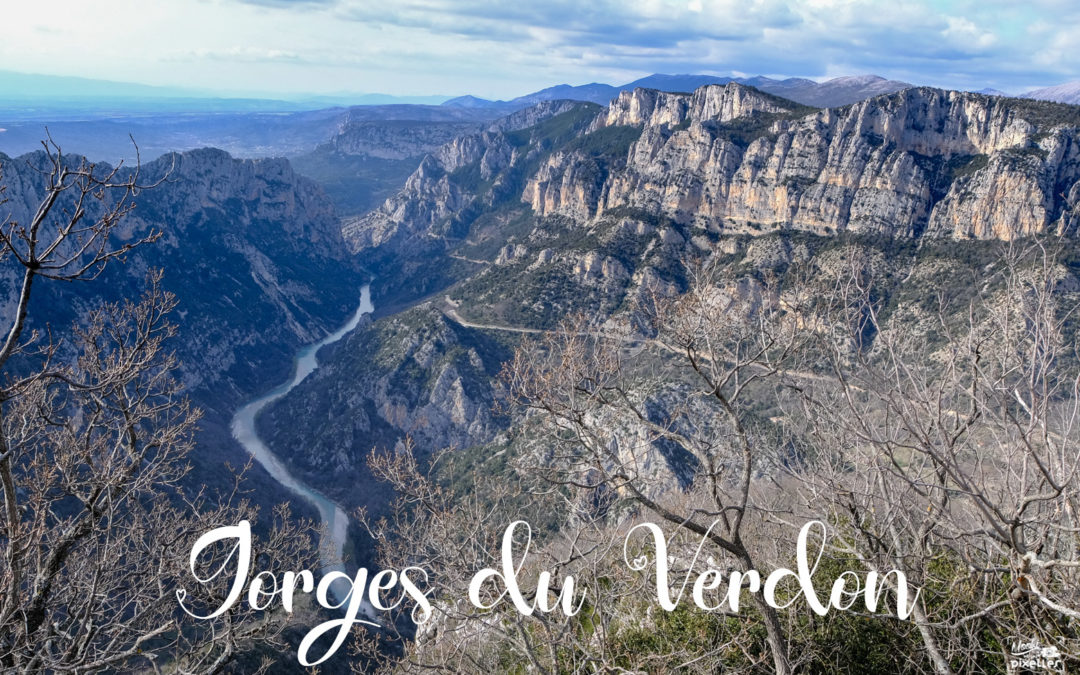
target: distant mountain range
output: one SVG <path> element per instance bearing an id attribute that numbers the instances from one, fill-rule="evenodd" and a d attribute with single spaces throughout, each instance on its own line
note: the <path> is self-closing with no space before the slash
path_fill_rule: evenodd
<path id="1" fill-rule="evenodd" d="M 1054 86 L 1033 90 L 1022 95 L 1023 98 L 1027 98 L 1073 104 L 1080 104 L 1080 80 Z"/>
<path id="2" fill-rule="evenodd" d="M 621 92 L 641 88 L 653 89 L 669 92 L 691 92 L 704 85 L 737 82 L 806 105 L 818 107 L 833 107 L 850 104 L 875 96 L 894 93 L 917 85 L 901 81 L 891 80 L 875 75 L 865 75 L 838 77 L 822 82 L 801 78 L 776 79 L 763 76 L 749 77 L 726 77 L 687 74 L 679 75 L 654 74 L 619 86 L 597 83 L 574 86 L 563 84 L 551 87 L 507 101 L 493 101 L 470 96 L 463 96 L 447 100 L 441 105 L 462 108 L 488 108 L 508 111 L 530 106 L 542 101 L 560 99 L 585 101 L 606 105 Z M 973 92 L 986 95 L 1025 98 L 1080 105 L 1080 80 L 1021 93 L 1013 94 L 989 87 Z"/>
<path id="3" fill-rule="evenodd" d="M 1076 105 L 1080 104 L 1080 80 L 1077 80 L 1053 86 L 1036 89 L 1017 95 L 990 88 L 986 88 L 975 92 L 988 95 L 1023 98 Z"/>
<path id="4" fill-rule="evenodd" d="M 89 115 L 100 117 L 117 115 L 185 113 L 192 112 L 293 112 L 358 105 L 412 104 L 435 105 L 447 100 L 448 96 L 396 96 L 374 93 L 344 93 L 327 95 L 313 95 L 284 99 L 271 96 L 227 96 L 215 91 L 191 88 L 159 86 L 76 77 L 24 73 L 0 70 L 0 115 L 4 121 L 32 119 L 85 119 Z"/>
<path id="5" fill-rule="evenodd" d="M 878 95 L 893 93 L 917 85 L 870 74 L 841 77 L 819 82 L 807 78 L 731 77 L 695 74 L 654 74 L 620 85 L 597 83 L 578 85 L 560 84 L 508 100 L 489 100 L 470 95 L 453 98 L 440 95 L 408 96 L 348 92 L 290 97 L 268 96 L 227 96 L 219 92 L 195 88 L 159 86 L 78 77 L 32 74 L 0 70 L 0 121 L 86 119 L 88 115 L 105 117 L 195 112 L 295 112 L 338 107 L 404 105 L 446 106 L 456 108 L 490 110 L 488 117 L 531 106 L 542 101 L 561 99 L 585 101 L 606 105 L 622 91 L 645 88 L 671 92 L 690 92 L 704 85 L 736 82 L 807 105 L 824 108 L 845 105 Z M 1080 84 L 1079 80 L 1017 94 L 986 87 L 974 93 L 1080 104 Z"/>
<path id="6" fill-rule="evenodd" d="M 38 148 L 46 129 L 67 151 L 112 161 L 136 159 L 131 137 L 137 139 L 144 161 L 172 151 L 216 146 L 240 157 L 288 156 L 305 158 L 304 169 L 328 186 L 339 208 L 350 214 L 386 197 L 382 190 L 345 202 L 331 185 L 341 183 L 342 193 L 350 192 L 348 176 L 386 174 L 397 179 L 406 165 L 390 167 L 386 162 L 415 164 L 422 156 L 464 130 L 543 102 L 562 99 L 606 105 L 621 93 L 640 88 L 675 93 L 692 92 L 706 85 L 734 82 L 812 107 L 837 107 L 910 88 L 913 84 L 872 75 L 840 77 L 821 82 L 804 78 L 730 77 L 696 74 L 653 74 L 618 86 L 602 83 L 578 85 L 560 84 L 506 101 L 467 96 L 394 97 L 377 94 L 344 94 L 292 100 L 221 98 L 213 92 L 80 78 L 24 74 L 0 70 L 0 153 L 16 156 Z M 1080 105 L 1080 81 L 1027 92 L 1022 97 Z M 987 87 L 975 93 L 996 96 L 1017 96 Z M 340 176 L 343 156 L 354 162 L 347 176 Z"/>
<path id="7" fill-rule="evenodd" d="M 654 74 L 619 86 L 596 83 L 577 86 L 562 84 L 507 101 L 491 101 L 469 96 L 458 97 L 444 102 L 444 106 L 471 108 L 492 108 L 510 110 L 528 107 L 545 100 L 565 99 L 585 101 L 606 105 L 622 91 L 644 88 L 670 92 L 691 92 L 700 87 L 710 84 L 724 84 L 736 82 L 800 103 L 817 107 L 833 107 L 853 103 L 873 96 L 892 93 L 915 86 L 909 83 L 887 79 L 874 75 L 839 77 L 820 83 L 806 78 L 789 78 L 780 80 L 762 76 L 742 78 L 684 74 L 680 75 Z"/>
<path id="8" fill-rule="evenodd" d="M 563 84 L 551 87 L 507 101 L 492 101 L 470 96 L 463 96 L 447 100 L 441 105 L 462 108 L 486 108 L 510 111 L 534 105 L 542 101 L 560 99 L 585 101 L 606 105 L 621 92 L 641 88 L 670 92 L 691 92 L 704 85 L 737 82 L 806 105 L 818 107 L 833 107 L 851 104 L 875 96 L 897 92 L 917 85 L 873 75 L 863 75 L 839 77 L 822 82 L 801 78 L 776 79 L 763 76 L 747 77 L 727 77 L 685 74 L 681 75 L 654 74 L 619 86 L 597 83 L 574 86 Z M 1080 104 L 1080 80 L 1038 89 L 1019 94 L 1013 94 L 989 87 L 973 92 L 986 95 L 1035 99 L 1071 104 Z"/>

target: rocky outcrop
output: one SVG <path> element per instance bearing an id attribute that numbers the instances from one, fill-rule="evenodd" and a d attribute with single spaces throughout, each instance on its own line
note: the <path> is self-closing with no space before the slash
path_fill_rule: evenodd
<path id="1" fill-rule="evenodd" d="M 522 198 L 536 212 L 543 215 L 564 215 L 577 220 L 585 220 L 596 214 L 603 188 L 603 176 L 599 175 L 596 163 L 581 152 L 556 152 L 547 158 L 526 185 Z"/>
<path id="2" fill-rule="evenodd" d="M 989 157 L 985 167 L 952 184 L 944 198 L 934 206 L 929 218 L 929 231 L 961 238 L 994 239 L 1009 240 L 1017 237 L 1040 234 L 1048 231 L 1074 233 L 1077 221 L 1077 208 L 1080 203 L 1080 186 L 1076 164 L 1080 156 L 1077 152 L 1075 137 L 1068 134 L 1054 134 L 1033 149 L 1024 148 L 1017 151 L 997 153 Z M 1058 155 L 1056 162 L 1049 158 Z"/>
<path id="3" fill-rule="evenodd" d="M 712 121 L 721 123 L 748 116 L 754 112 L 781 113 L 801 109 L 799 105 L 735 83 L 725 85 L 708 85 L 700 88 L 691 94 L 673 93 L 644 89 L 621 92 L 608 108 L 606 115 L 599 117 L 592 130 L 606 126 L 677 126 L 691 119 Z"/>
<path id="4" fill-rule="evenodd" d="M 34 317 L 60 325 L 79 320 L 88 310 L 106 301 L 139 297 L 148 268 L 164 269 L 163 287 L 177 295 L 179 304 L 173 320 L 179 327 L 176 349 L 181 359 L 181 378 L 204 407 L 224 407 L 241 396 L 249 396 L 288 372 L 289 353 L 299 345 L 320 338 L 355 309 L 363 276 L 348 254 L 332 207 L 318 185 L 295 174 L 285 159 L 238 160 L 219 150 L 201 150 L 163 156 L 141 168 L 140 182 L 149 185 L 164 179 L 160 184 L 137 194 L 135 210 L 123 221 L 116 234 L 118 242 L 156 230 L 162 238 L 129 254 L 126 263 L 110 265 L 103 277 L 90 285 L 37 284 Z M 42 176 L 33 169 L 47 160 L 41 152 L 2 163 L 11 217 L 25 223 L 43 193 Z"/>
<path id="5" fill-rule="evenodd" d="M 354 251 L 380 246 L 391 246 L 419 233 L 429 237 L 446 236 L 453 216 L 475 201 L 477 195 L 453 179 L 453 172 L 469 164 L 479 163 L 476 181 L 488 180 L 495 171 L 512 162 L 513 153 L 500 133 L 484 132 L 480 134 L 457 137 L 424 159 L 399 193 L 385 202 L 379 209 L 343 224 L 342 231 Z"/>
<path id="6" fill-rule="evenodd" d="M 259 419 L 260 432 L 295 470 L 313 480 L 346 505 L 382 508 L 385 504 L 371 503 L 369 489 L 374 483 L 367 470 L 367 458 L 372 449 L 401 450 L 408 435 L 421 455 L 449 447 L 464 448 L 489 442 L 505 425 L 492 410 L 499 395 L 496 374 L 510 354 L 507 348 L 482 332 L 453 323 L 428 304 L 407 312 L 364 325 L 322 355 L 320 368 L 284 399 L 270 407 Z M 312 435 L 313 421 L 319 429 Z"/>
<path id="7" fill-rule="evenodd" d="M 397 160 L 420 157 L 435 150 L 440 146 L 461 135 L 475 132 L 480 129 L 480 124 L 465 122 L 423 122 L 407 120 L 373 121 L 372 120 L 345 122 L 328 144 L 330 150 L 345 155 Z"/>
<path id="8" fill-rule="evenodd" d="M 1004 239 L 1047 231 L 1074 231 L 1080 175 L 1076 145 L 1080 116 L 1078 109 L 964 93 L 921 88 L 864 101 L 849 107 L 794 116 L 773 101 L 739 85 L 705 87 L 690 95 L 640 90 L 622 94 L 595 125 L 638 125 L 642 135 L 629 151 L 625 169 L 610 174 L 600 187 L 581 168 L 580 156 L 552 154 L 522 197 L 540 215 L 562 215 L 584 220 L 618 207 L 634 207 L 703 229 L 752 233 L 791 227 L 821 233 L 856 231 L 902 236 L 936 235 Z"/>
<path id="9" fill-rule="evenodd" d="M 590 251 L 575 262 L 573 269 L 574 276 L 581 282 L 585 282 L 591 279 L 601 279 L 618 282 L 623 280 L 628 276 L 627 272 L 620 262 L 611 257 L 606 257 L 594 251 Z"/>
<path id="10" fill-rule="evenodd" d="M 517 112 L 492 124 L 482 133 L 460 136 L 442 146 L 424 159 L 399 193 L 372 212 L 344 222 L 342 231 L 352 250 L 357 251 L 378 247 L 389 253 L 398 252 L 407 241 L 411 252 L 422 251 L 443 239 L 462 234 L 455 229 L 457 216 L 471 209 L 482 208 L 503 194 L 499 190 L 514 183 L 507 174 L 541 152 L 538 147 L 521 147 L 509 137 L 513 132 L 532 127 L 557 116 L 583 111 L 588 115 L 598 107 L 587 104 L 564 101 L 549 101 L 529 109 Z"/>
<path id="11" fill-rule="evenodd" d="M 488 124 L 487 130 L 493 132 L 509 132 L 529 128 L 555 116 L 578 109 L 583 107 L 581 101 L 557 99 L 544 101 L 507 115 Z"/>

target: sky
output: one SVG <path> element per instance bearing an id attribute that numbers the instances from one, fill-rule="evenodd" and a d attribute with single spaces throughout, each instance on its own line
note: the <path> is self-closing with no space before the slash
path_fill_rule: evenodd
<path id="1" fill-rule="evenodd" d="M 483 0 L 140 0 L 20 2 L 5 0 L 0 28 L 0 69 L 188 88 L 230 96 L 291 97 L 361 93 L 404 95 L 475 95 L 490 98 L 510 98 L 559 83 L 582 84 L 595 81 L 620 84 L 654 72 L 813 77 L 872 73 L 919 84 L 965 89 L 992 87 L 1012 94 L 1080 78 L 1080 4 L 1074 0 L 978 1 L 760 0 L 554 0 L 550 2 Z"/>

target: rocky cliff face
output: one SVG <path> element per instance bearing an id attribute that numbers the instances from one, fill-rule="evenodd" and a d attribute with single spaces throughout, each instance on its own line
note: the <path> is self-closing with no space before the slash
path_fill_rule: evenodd
<path id="1" fill-rule="evenodd" d="M 544 101 L 494 120 L 487 125 L 486 130 L 493 132 L 511 132 L 528 128 L 541 123 L 555 116 L 581 109 L 593 110 L 592 106 L 582 106 L 579 101 L 558 99 Z"/>
<path id="2" fill-rule="evenodd" d="M 218 150 L 203 150 L 163 157 L 142 167 L 141 182 L 147 185 L 167 176 L 167 180 L 136 195 L 136 208 L 116 231 L 118 243 L 153 229 L 163 233 L 160 241 L 132 250 L 124 263 L 113 263 L 95 282 L 75 284 L 38 282 L 31 297 L 32 325 L 63 328 L 86 319 L 87 312 L 105 303 L 137 298 L 144 289 L 147 269 L 162 268 L 164 288 L 177 296 L 178 306 L 170 317 L 179 332 L 169 346 L 180 357 L 179 375 L 195 405 L 205 410 L 188 485 L 228 491 L 232 467 L 243 467 L 249 457 L 231 438 L 227 424 L 237 405 L 288 378 L 295 349 L 339 326 L 357 306 L 360 288 L 367 278 L 347 253 L 335 213 L 322 190 L 314 183 L 295 174 L 286 160 L 237 160 Z M 44 156 L 37 153 L 1 163 L 9 203 L 4 207 L 14 220 L 25 222 L 40 201 L 44 177 L 34 169 L 44 164 Z M 289 495 L 256 466 L 247 476 L 256 501 L 268 507 Z M 0 297 L 11 298 L 17 272 L 10 258 L 0 263 Z M 0 306 L 0 313 L 10 316 L 11 302 Z"/>
<path id="3" fill-rule="evenodd" d="M 522 197 L 540 215 L 560 214 L 582 220 L 619 207 L 632 207 L 708 230 L 751 233 L 792 228 L 822 233 L 856 231 L 909 237 L 923 235 L 1007 239 L 1043 232 L 1074 232 L 1080 175 L 1078 148 L 1080 109 L 1051 104 L 1035 105 L 1013 99 L 921 88 L 803 115 L 794 103 L 787 106 L 735 84 L 702 88 L 690 96 L 641 90 L 621 95 L 594 126 L 631 125 L 642 128 L 641 138 L 629 149 L 625 170 L 610 174 L 601 186 L 581 174 L 579 156 L 551 155 Z"/>
<path id="4" fill-rule="evenodd" d="M 1074 232 L 1080 203 L 1080 110 L 1070 106 L 917 87 L 836 109 L 816 110 L 733 83 L 703 87 L 690 95 L 641 89 L 623 93 L 583 128 L 559 144 L 520 143 L 502 130 L 458 138 L 433 153 L 411 177 L 405 189 L 378 210 L 346 225 L 345 233 L 355 251 L 383 245 L 395 237 L 420 241 L 464 236 L 469 220 L 501 198 L 483 190 L 520 187 L 520 198 L 539 216 L 563 216 L 582 222 L 628 207 L 705 231 L 755 234 L 784 228 L 825 234 L 846 231 L 913 237 L 927 235 L 960 238 L 1005 239 L 1045 232 Z M 621 128 L 637 134 L 623 153 L 612 140 Z M 560 111 L 542 109 L 529 112 L 535 118 Z M 510 179 L 514 169 L 527 172 L 520 181 Z M 609 162 L 596 161 L 607 150 Z"/>
<path id="5" fill-rule="evenodd" d="M 690 120 L 709 120 L 716 123 L 723 123 L 758 112 L 771 113 L 787 113 L 804 107 L 737 84 L 703 86 L 691 94 L 673 93 L 644 89 L 623 92 L 608 106 L 606 115 L 600 116 L 590 131 L 606 126 L 679 126 Z"/>
<path id="6" fill-rule="evenodd" d="M 551 101 L 517 112 L 494 123 L 480 133 L 461 136 L 442 146 L 424 159 L 400 192 L 374 211 L 343 223 L 343 233 L 354 251 L 380 247 L 385 251 L 397 252 L 407 241 L 413 250 L 423 250 L 447 238 L 463 235 L 460 216 L 490 206 L 509 189 L 514 189 L 516 183 L 510 173 L 527 165 L 529 160 L 544 152 L 543 143 L 533 145 L 514 133 L 529 128 L 536 127 L 557 116 L 576 115 L 573 124 L 588 123 L 599 107 L 567 101 Z"/>
<path id="7" fill-rule="evenodd" d="M 294 469 L 347 506 L 382 507 L 365 463 L 372 449 L 402 450 L 406 435 L 412 438 L 421 454 L 452 447 L 460 449 L 488 442 L 503 428 L 493 409 L 499 390 L 495 380 L 502 363 L 510 357 L 510 349 L 496 336 L 460 325 L 448 319 L 431 305 L 422 305 L 412 310 L 365 325 L 321 355 L 322 366 L 284 399 L 274 404 L 259 419 L 260 432 Z M 317 433 L 311 434 L 312 424 L 319 426 Z"/>
<path id="8" fill-rule="evenodd" d="M 478 123 L 462 122 L 425 122 L 406 120 L 377 121 L 371 120 L 345 122 L 330 140 L 328 149 L 346 155 L 396 160 L 420 157 L 434 150 L 458 136 L 478 131 L 481 127 Z"/>
<path id="9" fill-rule="evenodd" d="M 316 339 L 345 319 L 358 301 L 363 275 L 347 253 L 333 209 L 322 190 L 314 183 L 295 174 L 286 159 L 237 160 L 218 150 L 199 150 L 162 157 L 142 167 L 140 181 L 148 185 L 166 177 L 163 183 L 136 196 L 136 209 L 124 220 L 118 234 L 120 240 L 154 230 L 162 232 L 160 241 L 135 250 L 124 264 L 112 264 L 101 279 L 89 284 L 68 285 L 41 283 L 34 289 L 32 316 L 62 326 L 104 301 L 138 297 L 148 267 L 163 268 L 165 289 L 177 294 L 179 304 L 173 320 L 180 327 L 176 348 L 182 360 L 182 378 L 203 407 L 227 409 L 237 398 L 257 393 L 260 388 L 287 374 L 293 348 Z M 32 168 L 46 161 L 41 153 L 2 163 L 10 217 L 24 223 L 41 198 L 43 177 Z M 10 295 L 11 274 L 4 277 Z"/>
<path id="10" fill-rule="evenodd" d="M 354 251 L 389 244 L 422 232 L 435 236 L 445 235 L 451 217 L 477 198 L 452 180 L 450 174 L 465 164 L 478 161 L 482 162 L 481 171 L 486 167 L 489 176 L 492 165 L 501 165 L 507 159 L 508 148 L 499 135 L 486 132 L 478 135 L 463 136 L 455 139 L 424 159 L 399 193 L 389 199 L 377 210 L 344 224 L 343 232 Z"/>

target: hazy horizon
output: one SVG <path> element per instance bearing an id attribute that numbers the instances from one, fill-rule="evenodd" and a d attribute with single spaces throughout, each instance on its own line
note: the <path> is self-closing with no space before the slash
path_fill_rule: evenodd
<path id="1" fill-rule="evenodd" d="M 282 103 L 281 112 L 313 110 L 319 107 L 339 107 L 401 103 L 424 105 L 437 105 L 454 98 L 477 95 L 470 91 L 458 91 L 447 93 L 394 94 L 381 91 L 297 92 L 284 94 L 272 92 L 236 92 L 154 85 L 143 82 L 109 80 L 0 70 L 0 109 L 15 110 L 28 107 L 39 108 L 41 112 L 57 108 L 92 111 L 110 102 L 125 107 L 141 101 L 151 105 L 145 109 L 137 107 L 122 111 L 137 114 L 151 112 L 154 101 L 188 101 L 202 103 L 210 101 L 249 101 L 258 105 L 250 110 L 272 111 L 277 109 L 264 104 Z M 515 92 L 500 98 L 508 100 L 558 86 L 582 86 L 598 84 L 618 87 L 653 75 L 726 77 L 737 78 L 766 77 L 778 81 L 790 78 L 812 80 L 820 83 L 843 77 L 873 76 L 884 77 L 878 73 L 853 73 L 823 77 L 808 77 L 796 75 L 751 73 L 653 73 L 641 74 L 628 80 L 610 81 L 564 81 L 543 83 L 535 88 Z M 979 90 L 983 88 L 934 85 L 921 81 L 907 81 L 914 86 L 937 86 L 944 89 Z M 1031 90 L 1026 88 L 1002 93 L 1019 96 Z M 224 107 L 221 112 L 242 111 L 234 107 Z"/>

